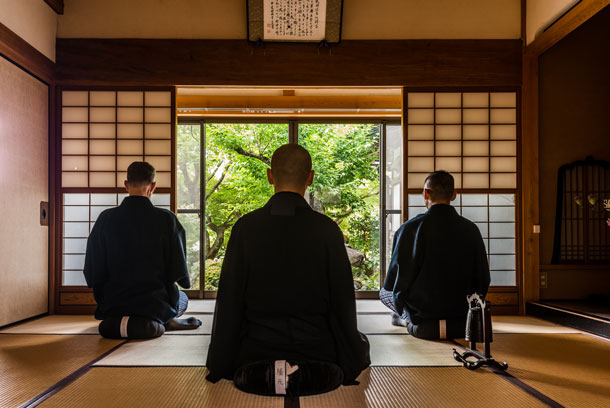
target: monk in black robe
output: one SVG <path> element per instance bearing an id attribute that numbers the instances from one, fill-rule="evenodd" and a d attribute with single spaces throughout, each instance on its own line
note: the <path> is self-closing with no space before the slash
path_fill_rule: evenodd
<path id="1" fill-rule="evenodd" d="M 188 302 L 186 295 L 177 288 L 175 282 L 185 288 L 190 287 L 185 251 L 185 231 L 175 215 L 170 211 L 153 206 L 150 198 L 156 187 L 154 167 L 145 162 L 134 162 L 128 168 L 125 187 L 129 194 L 118 207 L 103 211 L 99 216 L 88 238 L 85 262 L 84 273 L 88 286 L 92 288 L 97 305 L 95 317 L 102 321 L 99 328 L 102 336 L 114 338 L 151 338 L 160 336 L 167 330 L 194 329 L 202 323 L 196 318 L 177 319 L 186 309 Z"/>
<path id="2" fill-rule="evenodd" d="M 450 204 L 456 197 L 453 177 L 445 171 L 437 171 L 425 178 L 424 197 L 428 210 L 403 224 L 394 235 L 392 256 L 384 285 L 380 292 L 381 301 L 392 310 L 392 324 L 407 327 L 410 334 L 420 338 L 439 339 L 464 337 L 466 316 L 468 311 L 467 296 L 475 292 L 483 296 L 487 293 L 490 282 L 490 274 L 484 242 L 476 225 L 458 214 Z"/>
<path id="3" fill-rule="evenodd" d="M 357 329 L 355 298 L 352 274 L 341 230 L 330 218 L 313 210 L 303 198 L 306 189 L 312 182 L 311 158 L 305 149 L 295 144 L 281 146 L 274 154 L 268 172 L 269 182 L 274 185 L 275 194 L 265 206 L 244 216 L 234 225 L 225 255 L 220 278 L 211 341 L 207 358 L 208 380 L 214 382 L 222 378 L 235 379 L 237 386 L 251 392 L 274 394 L 261 389 L 248 389 L 247 372 L 235 373 L 242 366 L 250 367 L 256 373 L 256 367 L 248 363 L 282 360 L 301 365 L 295 378 L 306 371 L 307 361 L 328 363 L 337 368 L 344 384 L 350 384 L 370 364 L 368 340 Z M 334 370 L 322 364 L 319 378 Z M 286 392 L 295 391 L 298 385 L 289 382 Z M 311 384 L 301 384 L 300 396 L 308 386 L 316 387 Z"/>

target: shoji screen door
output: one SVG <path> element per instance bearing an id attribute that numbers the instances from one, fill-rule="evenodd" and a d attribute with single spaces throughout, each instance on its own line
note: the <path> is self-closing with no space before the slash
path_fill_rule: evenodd
<path id="1" fill-rule="evenodd" d="M 147 161 L 157 169 L 157 189 L 153 197 L 153 204 L 170 209 L 175 209 L 174 157 L 175 123 L 175 88 L 150 88 L 143 89 L 65 89 L 60 92 L 61 160 L 60 202 L 61 214 L 61 233 L 58 258 L 60 306 L 92 305 L 92 297 L 86 288 L 83 271 L 87 237 L 99 214 L 104 210 L 120 204 L 125 195 L 124 183 L 127 167 L 134 161 Z"/>
<path id="2" fill-rule="evenodd" d="M 485 241 L 491 270 L 492 286 L 503 287 L 516 293 L 518 284 L 516 240 L 518 190 L 517 177 L 518 110 L 516 92 L 410 92 L 405 96 L 407 149 L 405 154 L 407 173 L 406 181 L 408 219 L 426 210 L 421 193 L 425 177 L 430 172 L 441 169 L 451 172 L 455 179 L 455 186 L 459 194 L 453 204 L 461 215 L 476 223 Z"/>

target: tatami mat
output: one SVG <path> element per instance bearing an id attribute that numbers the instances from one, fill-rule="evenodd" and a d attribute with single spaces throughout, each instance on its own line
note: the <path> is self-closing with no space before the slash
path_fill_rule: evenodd
<path id="1" fill-rule="evenodd" d="M 205 366 L 210 339 L 210 336 L 205 336 L 163 336 L 157 339 L 141 341 L 137 340 L 130 341 L 114 352 L 105 358 L 96 363 L 97 366 L 199 366 Z"/>
<path id="2" fill-rule="evenodd" d="M 366 334 L 397 334 L 408 335 L 406 327 L 394 326 L 391 323 L 391 318 L 389 314 L 385 315 L 375 314 L 359 314 L 357 317 L 359 331 L 360 331 Z"/>
<path id="3" fill-rule="evenodd" d="M 0 334 L 95 334 L 99 334 L 98 330 L 99 320 L 95 320 L 93 316 L 87 315 L 55 315 L 44 317 L 2 330 Z M 213 315 L 200 314 L 194 315 L 186 315 L 182 317 L 188 317 L 193 316 L 202 321 L 202 326 L 194 330 L 175 331 L 167 332 L 166 335 L 180 335 L 211 334 Z"/>
<path id="4" fill-rule="evenodd" d="M 433 341 L 427 341 L 415 338 L 411 336 L 391 335 L 368 335 L 371 347 L 371 362 L 373 366 L 459 366 L 460 364 L 453 358 L 452 353 L 455 345 L 449 342 Z"/>
<path id="5" fill-rule="evenodd" d="M 537 318 L 526 316 L 492 316 L 493 322 L 492 326 L 495 333 L 512 333 L 533 334 L 540 333 L 538 334 L 567 333 L 580 333 L 580 331 L 569 327 L 560 325 Z"/>
<path id="6" fill-rule="evenodd" d="M 34 397 L 89 362 L 93 360 L 120 343 L 120 341 L 109 340 L 96 336 L 58 335 L 0 335 L 0 407 L 11 407 L 18 406 Z"/>
<path id="7" fill-rule="evenodd" d="M 390 314 L 391 310 L 381 303 L 380 299 L 356 299 L 356 305 L 357 313 L 377 313 Z"/>
<path id="8" fill-rule="evenodd" d="M 41 407 L 81 408 L 112 407 L 178 407 L 182 408 L 189 407 L 231 408 L 235 407 L 270 408 L 284 408 L 284 398 L 258 396 L 241 392 L 234 387 L 232 382 L 222 380 L 214 385 L 206 381 L 207 369 L 200 367 L 151 367 L 123 368 L 95 367 L 82 377 L 43 403 Z"/>
<path id="9" fill-rule="evenodd" d="M 564 406 L 575 407 L 610 407 L 610 342 L 584 334 L 499 334 L 494 336 L 491 351 L 495 359 L 507 361 L 509 365 L 508 370 L 511 374 Z"/>
<path id="10" fill-rule="evenodd" d="M 188 304 L 188 307 L 186 312 L 187 314 L 192 313 L 213 313 L 215 307 L 216 301 L 213 299 L 204 299 L 200 300 L 196 299 L 195 300 L 191 299 Z"/>
<path id="11" fill-rule="evenodd" d="M 462 368 L 444 367 L 374 367 L 362 373 L 358 379 L 361 382 L 359 386 L 342 387 L 327 394 L 300 398 L 300 408 L 362 408 L 435 407 L 492 407 L 496 408 L 533 407 L 544 407 L 545 405 L 498 376 L 486 370 L 481 370 L 474 372 Z"/>

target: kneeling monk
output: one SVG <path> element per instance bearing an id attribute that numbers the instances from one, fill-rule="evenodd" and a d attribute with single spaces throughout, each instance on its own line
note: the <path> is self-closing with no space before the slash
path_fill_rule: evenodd
<path id="1" fill-rule="evenodd" d="M 355 379 L 370 363 L 368 340 L 357 329 L 354 289 L 351 269 L 340 228 L 328 217 L 313 210 L 302 197 L 313 179 L 311 157 L 305 149 L 295 144 L 288 144 L 277 149 L 272 158 L 268 178 L 276 193 L 265 206 L 244 216 L 234 225 L 226 252 L 219 283 L 211 342 L 207 358 L 208 380 L 215 382 L 221 378 L 234 379 L 237 387 L 249 392 L 271 395 L 304 395 L 327 391 L 341 384 L 353 384 Z"/>

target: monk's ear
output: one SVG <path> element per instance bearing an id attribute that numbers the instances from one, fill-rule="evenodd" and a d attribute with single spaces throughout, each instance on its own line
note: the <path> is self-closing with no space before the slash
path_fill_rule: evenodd
<path id="1" fill-rule="evenodd" d="M 450 202 L 451 201 L 455 200 L 455 197 L 457 197 L 457 193 L 454 189 L 453 192 L 453 194 L 451 194 L 451 198 Z"/>
<path id="2" fill-rule="evenodd" d="M 429 200 L 430 199 L 430 195 L 429 191 L 431 190 L 428 189 L 424 189 L 424 198 L 425 200 Z"/>
<path id="3" fill-rule="evenodd" d="M 314 172 L 315 171 L 311 170 L 306 183 L 306 186 L 311 186 L 312 182 L 313 183 L 314 176 Z"/>
<path id="4" fill-rule="evenodd" d="M 271 169 L 267 169 L 267 176 L 269 184 L 274 185 L 274 181 Z"/>
<path id="5" fill-rule="evenodd" d="M 128 180 L 124 180 L 125 191 L 126 190 L 129 194 L 129 185 L 127 181 Z"/>

